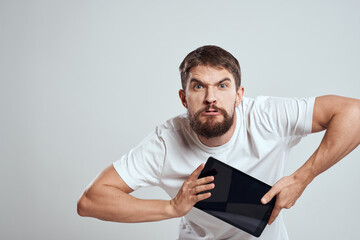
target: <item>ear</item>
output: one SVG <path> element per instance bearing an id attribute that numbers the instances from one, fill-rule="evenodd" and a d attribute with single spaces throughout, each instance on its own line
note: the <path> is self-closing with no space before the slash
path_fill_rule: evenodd
<path id="1" fill-rule="evenodd" d="M 236 108 L 241 102 L 243 97 L 244 91 L 244 87 L 242 86 L 240 86 L 237 91 L 235 104 Z"/>
<path id="2" fill-rule="evenodd" d="M 186 108 L 187 108 L 187 104 L 185 91 L 182 89 L 180 89 L 179 92 L 179 96 L 183 106 Z"/>

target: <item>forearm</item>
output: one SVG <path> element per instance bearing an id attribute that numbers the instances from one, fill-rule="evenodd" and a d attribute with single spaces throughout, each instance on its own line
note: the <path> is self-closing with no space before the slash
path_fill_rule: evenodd
<path id="1" fill-rule="evenodd" d="M 121 222 L 143 222 L 156 221 L 179 217 L 186 215 L 192 209 L 196 202 L 203 200 L 210 197 L 211 193 L 201 193 L 214 188 L 214 184 L 210 182 L 214 180 L 212 176 L 197 179 L 205 164 L 201 164 L 184 182 L 181 188 L 175 198 L 169 201 L 163 200 L 148 200 L 138 199 L 128 194 L 134 190 L 125 183 L 112 166 L 109 167 L 103 171 L 83 194 L 79 200 L 77 206 L 78 215 L 83 216 L 94 217 L 103 220 Z"/>
<path id="2" fill-rule="evenodd" d="M 327 129 L 323 138 L 318 148 L 304 165 L 294 173 L 297 176 L 302 178 L 305 182 L 309 183 L 317 176 L 328 169 L 342 159 L 359 145 L 360 141 L 360 113 L 359 100 L 354 100 L 353 104 L 345 105 L 341 111 L 333 115 L 327 126 Z"/>
<path id="3" fill-rule="evenodd" d="M 83 216 L 94 217 L 102 220 L 120 222 L 140 222 L 157 221 L 167 219 L 174 217 L 172 206 L 170 205 L 170 201 L 162 200 L 144 200 L 136 198 L 126 193 L 115 187 L 103 185 L 101 186 L 95 186 L 85 191 L 78 203 L 78 209 L 79 215 Z"/>

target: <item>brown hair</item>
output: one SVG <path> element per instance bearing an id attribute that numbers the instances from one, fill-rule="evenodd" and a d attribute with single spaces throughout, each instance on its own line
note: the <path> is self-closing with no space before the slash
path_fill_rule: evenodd
<path id="1" fill-rule="evenodd" d="M 233 76 L 235 78 L 236 88 L 237 90 L 241 84 L 241 71 L 239 63 L 235 57 L 231 54 L 225 50 L 217 46 L 208 45 L 200 47 L 193 51 L 188 54 L 182 62 L 179 68 L 180 73 L 181 77 L 182 88 L 185 90 L 188 77 L 191 68 L 200 65 L 206 65 L 214 67 L 221 67 L 227 69 Z"/>

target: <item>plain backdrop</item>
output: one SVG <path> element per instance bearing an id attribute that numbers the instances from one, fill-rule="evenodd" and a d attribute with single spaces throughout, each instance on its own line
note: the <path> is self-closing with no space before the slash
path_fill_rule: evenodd
<path id="1" fill-rule="evenodd" d="M 77 199 L 97 174 L 136 145 L 159 124 L 185 111 L 178 97 L 180 86 L 178 66 L 187 53 L 202 45 L 212 44 L 220 46 L 232 53 L 241 63 L 245 96 L 267 95 L 289 97 L 304 97 L 332 94 L 360 98 L 360 1 L 339 0 L 335 1 L 287 1 L 283 0 L 235 1 L 94 1 L 64 0 L 54 1 L 0 0 L 0 239 L 176 239 L 179 219 L 139 224 L 114 223 L 79 217 L 76 212 Z M 359 239 L 360 191 L 360 151 L 357 149 L 339 163 L 312 182 L 293 208 L 283 211 L 289 235 L 292 240 L 313 239 Z M 303 164 L 317 147 L 323 135 L 319 133 L 304 138 L 291 152 L 285 174 L 290 174 Z M 145 188 L 134 193 L 136 197 L 170 199 L 160 188 Z M 359 124 L 359 119 L 354 119 L 354 124 Z"/>

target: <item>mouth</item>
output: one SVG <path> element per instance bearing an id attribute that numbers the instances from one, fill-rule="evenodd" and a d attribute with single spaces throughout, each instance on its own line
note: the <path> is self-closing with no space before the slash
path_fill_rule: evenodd
<path id="1" fill-rule="evenodd" d="M 214 116 L 223 114 L 220 112 L 222 111 L 220 111 L 216 108 L 211 108 L 204 110 L 202 113 L 202 115 L 207 116 Z"/>

